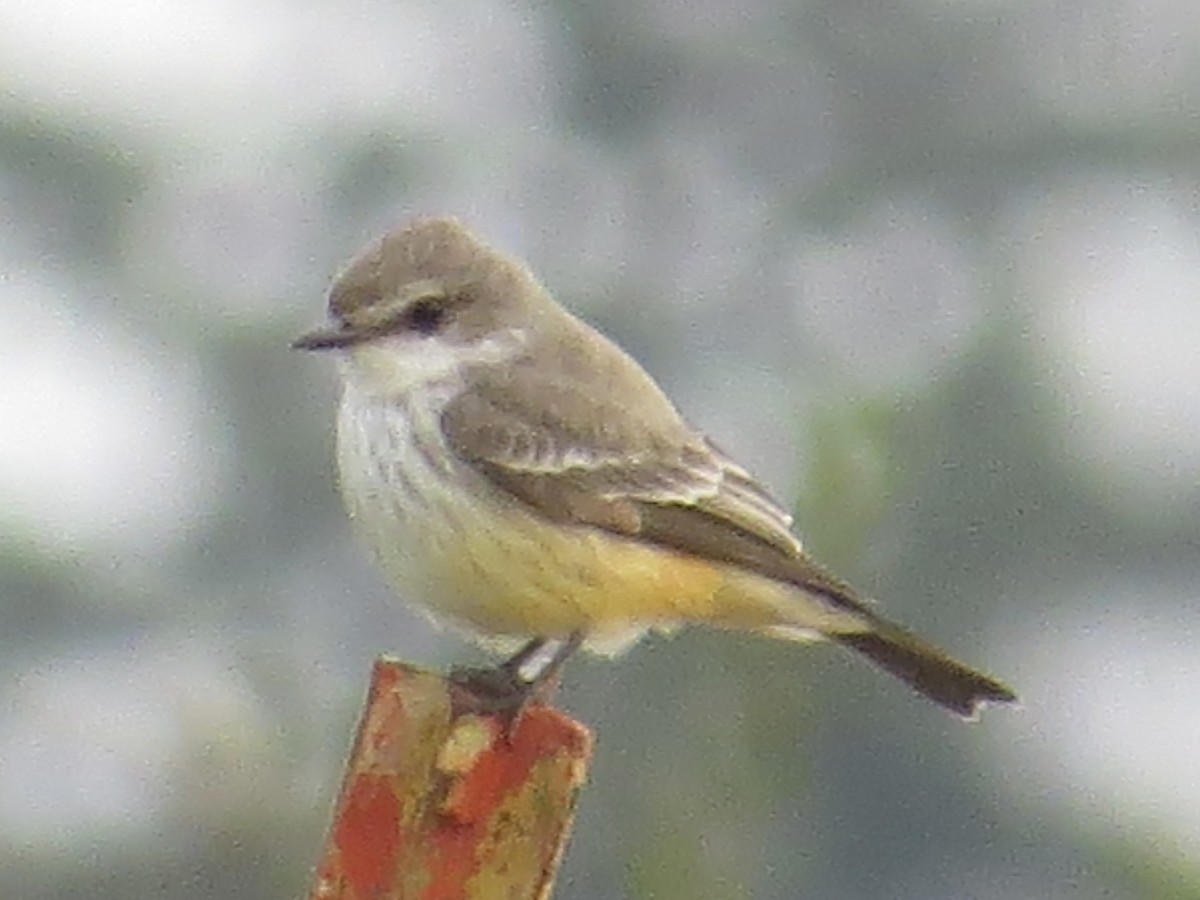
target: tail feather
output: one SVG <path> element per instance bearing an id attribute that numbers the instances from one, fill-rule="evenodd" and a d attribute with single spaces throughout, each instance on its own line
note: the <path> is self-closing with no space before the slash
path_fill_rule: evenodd
<path id="1" fill-rule="evenodd" d="M 965 719 L 976 719 L 980 706 L 990 703 L 1008 703 L 1016 701 L 1016 694 L 1004 684 L 947 656 L 937 649 L 895 626 L 879 623 L 884 626 L 872 631 L 831 635 L 836 642 L 862 655 L 880 668 L 904 682 L 916 691 Z"/>

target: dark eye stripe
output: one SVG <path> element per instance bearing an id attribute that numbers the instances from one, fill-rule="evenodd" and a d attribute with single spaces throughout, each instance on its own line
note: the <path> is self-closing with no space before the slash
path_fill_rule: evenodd
<path id="1" fill-rule="evenodd" d="M 427 298 L 416 301 L 405 313 L 403 319 L 404 327 L 423 335 L 431 335 L 437 333 L 445 323 L 448 311 L 443 300 L 432 298 Z"/>

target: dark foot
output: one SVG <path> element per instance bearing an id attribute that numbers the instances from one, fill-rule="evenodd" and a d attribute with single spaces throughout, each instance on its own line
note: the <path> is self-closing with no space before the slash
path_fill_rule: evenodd
<path id="1" fill-rule="evenodd" d="M 534 684 L 521 678 L 517 670 L 504 664 L 494 667 L 456 667 L 451 670 L 449 678 L 460 690 L 461 697 L 456 699 L 457 712 L 472 712 L 484 715 L 507 715 L 515 719 L 534 693 Z"/>
<path id="2" fill-rule="evenodd" d="M 523 669 L 553 641 L 542 639 L 531 640 L 517 654 L 496 667 L 455 667 L 450 674 L 450 680 L 461 689 L 456 692 L 454 704 L 456 714 L 470 713 L 495 716 L 503 720 L 506 734 L 511 734 L 525 708 L 530 702 L 543 699 L 555 689 L 563 663 L 582 641 L 581 635 L 572 635 L 561 643 L 547 662 L 537 671 L 528 674 Z"/>

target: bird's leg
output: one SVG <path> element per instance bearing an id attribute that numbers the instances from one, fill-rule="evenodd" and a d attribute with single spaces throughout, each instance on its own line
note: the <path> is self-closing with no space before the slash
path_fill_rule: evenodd
<path id="1" fill-rule="evenodd" d="M 568 659 L 583 643 L 583 635 L 576 631 L 562 641 L 548 660 L 537 670 L 530 675 L 527 680 L 531 694 L 539 695 L 553 690 L 563 667 Z M 524 677 L 523 669 L 525 664 L 532 657 L 532 653 L 518 664 L 518 672 Z M 511 664 L 514 660 L 509 660 L 505 665 Z"/>
<path id="2" fill-rule="evenodd" d="M 477 667 L 457 666 L 450 671 L 450 680 L 463 687 L 484 701 L 501 701 L 526 690 L 526 684 L 521 674 L 521 669 L 546 646 L 550 643 L 550 639 L 534 638 L 521 647 L 513 656 L 498 665 Z"/>
<path id="3" fill-rule="evenodd" d="M 466 704 L 472 711 L 503 716 L 513 725 L 528 702 L 544 695 L 560 673 L 567 659 L 582 643 L 583 636 L 577 632 L 563 639 L 533 638 L 511 657 L 496 667 L 457 667 L 451 671 L 450 679 L 469 694 L 469 700 Z M 558 643 L 551 657 L 531 672 L 527 671 L 529 664 L 538 658 L 549 644 Z"/>

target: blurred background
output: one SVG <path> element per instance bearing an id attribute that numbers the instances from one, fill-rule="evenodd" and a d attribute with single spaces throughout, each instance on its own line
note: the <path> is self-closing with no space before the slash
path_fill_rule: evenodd
<path id="1" fill-rule="evenodd" d="M 1017 687 L 1024 703 L 967 727 L 838 651 L 695 631 L 642 643 L 618 665 L 580 659 L 568 669 L 561 704 L 597 730 L 598 751 L 556 897 L 583 898 L 1200 898 L 1200 18 L 1185 0 L 899 0 L 752 0 L 264 2 L 5 0 L 0 9 L 0 896 L 15 898 L 287 898 L 302 895 L 316 860 L 373 657 L 385 651 L 435 667 L 482 657 L 395 603 L 349 532 L 332 484 L 333 366 L 287 349 L 291 338 L 320 321 L 329 277 L 363 242 L 416 213 L 451 213 L 531 264 L 560 299 L 634 352 L 700 426 L 761 475 L 790 506 L 811 549 L 906 623 Z"/>

